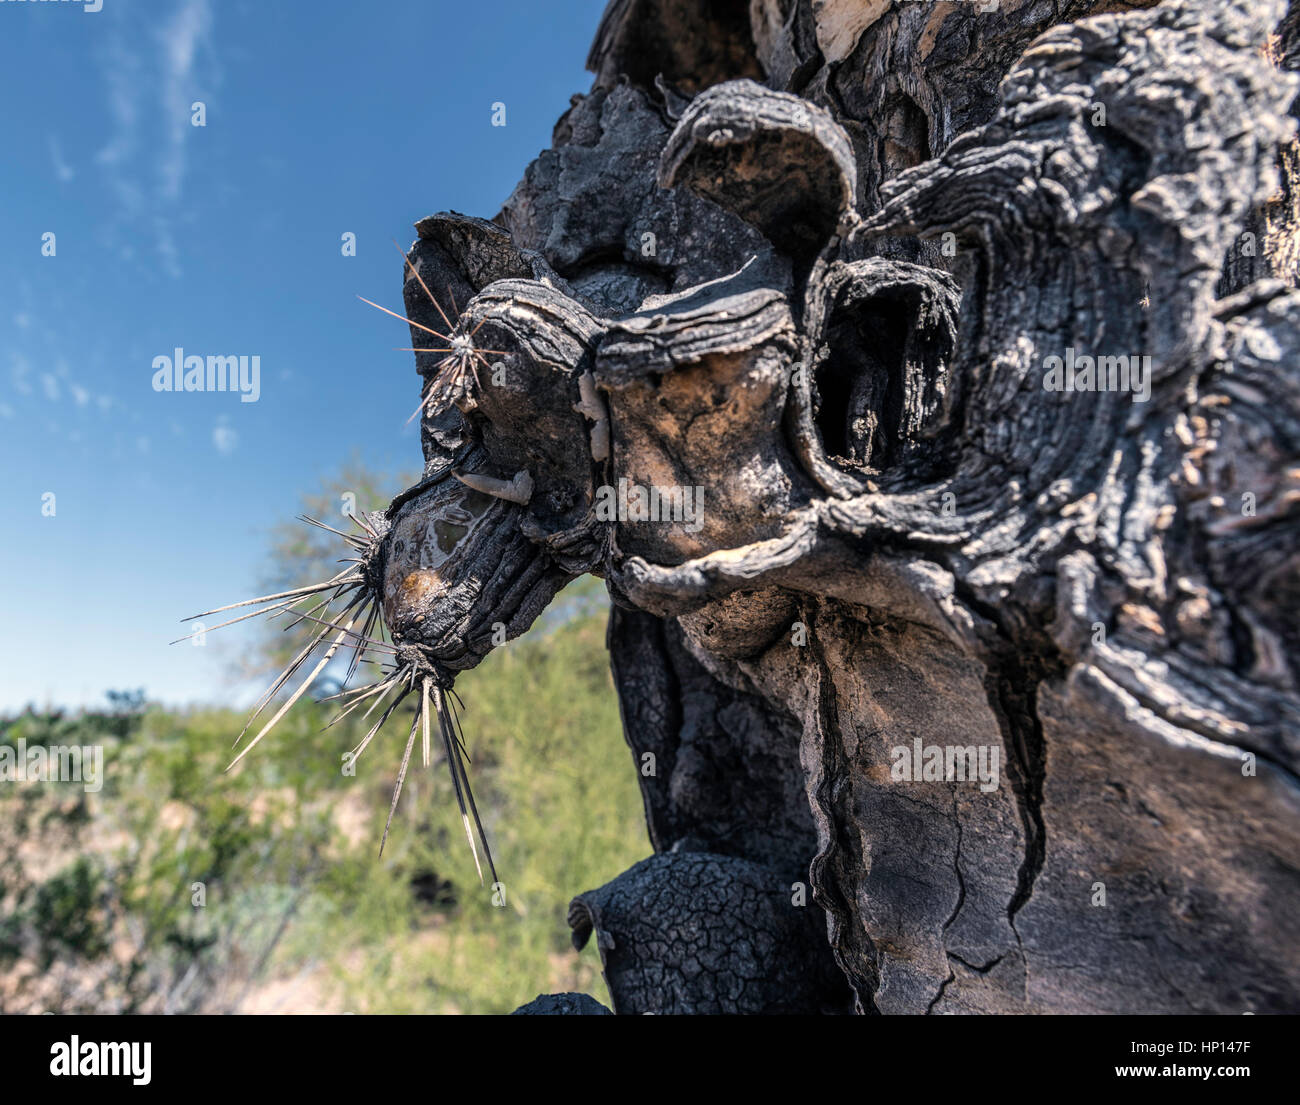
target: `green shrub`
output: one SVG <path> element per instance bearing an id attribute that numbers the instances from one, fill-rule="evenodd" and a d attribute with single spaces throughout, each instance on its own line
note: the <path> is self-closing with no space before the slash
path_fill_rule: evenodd
<path id="1" fill-rule="evenodd" d="M 412 765 L 382 860 L 376 853 L 407 731 L 397 715 L 347 776 L 341 758 L 364 733 L 356 717 L 326 730 L 332 706 L 303 700 L 238 768 L 226 773 L 232 740 L 247 719 L 226 710 L 167 711 L 119 696 L 105 713 L 27 713 L 0 721 L 0 742 L 104 745 L 106 780 L 97 794 L 70 783 L 6 784 L 0 791 L 0 844 L 9 856 L 38 857 L 6 864 L 0 874 L 0 1011 L 232 1011 L 247 1007 L 270 978 L 311 977 L 307 1006 L 370 1012 L 507 1012 L 544 990 L 580 989 L 606 1000 L 595 951 L 574 952 L 564 920 L 570 896 L 609 879 L 649 853 L 634 769 L 623 739 L 604 643 L 604 595 L 593 580 L 567 590 L 542 624 L 458 680 L 471 776 L 502 886 L 480 885 L 444 764 Z"/>

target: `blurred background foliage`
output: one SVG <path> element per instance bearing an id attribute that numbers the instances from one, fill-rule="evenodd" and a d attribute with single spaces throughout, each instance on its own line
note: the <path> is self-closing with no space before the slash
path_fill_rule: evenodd
<path id="1" fill-rule="evenodd" d="M 407 730 L 397 714 L 347 775 L 343 756 L 365 733 L 358 713 L 329 729 L 334 704 L 303 699 L 236 770 L 224 772 L 246 715 L 216 706 L 169 712 L 132 692 L 111 691 L 107 709 L 73 714 L 33 710 L 0 719 L 0 745 L 102 745 L 105 780 L 97 793 L 74 782 L 0 782 L 0 1012 L 211 1012 L 504 1013 L 544 992 L 579 990 L 607 1002 L 597 952 L 573 950 L 564 918 L 572 895 L 603 883 L 650 853 L 632 759 L 623 739 L 604 641 L 607 601 L 600 581 L 588 578 L 566 588 L 534 629 L 458 679 L 472 779 L 505 895 L 479 884 L 443 761 L 409 773 L 383 858 L 377 851 Z M 297 522 L 271 534 L 267 586 L 272 589 L 332 573 L 343 542 Z M 353 463 L 303 503 L 303 511 L 337 526 L 350 491 L 361 510 L 387 501 L 402 477 L 385 480 Z M 292 643 L 273 622 L 250 666 L 269 670 Z M 314 695 L 336 691 L 327 671 Z"/>

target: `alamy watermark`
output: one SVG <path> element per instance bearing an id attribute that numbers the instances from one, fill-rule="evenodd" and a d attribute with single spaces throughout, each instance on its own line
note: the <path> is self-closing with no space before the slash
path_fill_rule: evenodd
<path id="1" fill-rule="evenodd" d="M 914 738 L 911 748 L 899 745 L 891 750 L 891 779 L 896 782 L 979 782 L 980 790 L 986 793 L 998 789 L 1000 774 L 1000 747 L 996 745 L 925 745 L 920 738 Z"/>
<path id="2" fill-rule="evenodd" d="M 0 782 L 66 782 L 81 783 L 87 793 L 97 793 L 103 786 L 103 745 L 71 746 L 58 745 L 48 746 L 36 745 L 28 746 L 25 738 L 19 738 L 15 745 L 0 744 Z"/>
<path id="3" fill-rule="evenodd" d="M 703 510 L 704 488 L 700 486 L 643 486 L 621 477 L 617 486 L 603 485 L 597 488 L 595 500 L 595 516 L 598 521 L 619 522 L 681 522 L 686 532 L 697 533 L 704 523 Z"/>
<path id="4" fill-rule="evenodd" d="M 0 0 L 0 3 L 6 2 L 11 3 L 28 3 L 34 6 L 38 4 L 45 5 L 49 4 L 72 3 L 81 4 L 83 12 L 96 13 L 102 10 L 104 0 Z"/>
<path id="5" fill-rule="evenodd" d="M 1043 390 L 1059 392 L 1132 392 L 1134 402 L 1147 402 L 1151 395 L 1151 357 L 1134 355 L 1101 356 L 1081 355 L 1071 346 L 1063 357 L 1052 355 L 1044 359 Z"/>
<path id="6" fill-rule="evenodd" d="M 151 1042 L 96 1042 L 82 1039 L 73 1034 L 67 1042 L 58 1041 L 51 1045 L 49 1071 L 52 1076 L 93 1076 L 130 1077 L 135 1085 L 148 1085 L 151 1081 Z"/>
<path id="7" fill-rule="evenodd" d="M 162 355 L 155 357 L 152 362 L 153 369 L 152 388 L 157 392 L 239 392 L 241 402 L 256 402 L 260 396 L 260 356 L 217 356 L 185 355 L 182 348 L 177 347 L 172 356 Z"/>
<path id="8" fill-rule="evenodd" d="M 988 14 L 996 11 L 1000 4 L 1001 0 L 951 0 L 951 2 L 964 4 L 968 6 L 974 7 L 982 14 Z M 925 0 L 908 0 L 908 2 L 925 2 Z"/>

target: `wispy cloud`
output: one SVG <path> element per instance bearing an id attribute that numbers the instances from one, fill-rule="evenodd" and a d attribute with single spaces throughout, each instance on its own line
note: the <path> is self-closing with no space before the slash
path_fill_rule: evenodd
<path id="1" fill-rule="evenodd" d="M 68 362 L 61 357 L 28 349 L 31 356 L 17 350 L 10 350 L 10 383 L 13 393 L 18 396 L 35 396 L 39 393 L 47 402 L 58 403 L 69 397 L 76 407 L 84 409 L 96 407 L 103 412 L 109 411 L 115 405 L 111 395 L 98 394 L 72 378 Z M 33 360 L 38 364 L 52 363 L 52 370 L 34 371 Z M 6 408 L 12 417 L 13 407 L 6 403 Z"/>
<path id="2" fill-rule="evenodd" d="M 140 112 L 139 98 L 144 78 L 142 59 L 119 34 L 113 34 L 107 44 L 103 64 L 103 74 L 108 93 L 106 104 L 112 124 L 112 133 L 108 142 L 95 156 L 96 162 L 107 169 L 110 183 L 120 208 L 128 219 L 134 218 L 143 207 L 143 192 L 129 171 L 137 149 Z"/>
<path id="3" fill-rule="evenodd" d="M 67 183 L 74 179 L 76 175 L 75 171 L 65 159 L 57 136 L 50 135 L 48 144 L 52 163 L 56 180 L 62 183 Z"/>
<path id="4" fill-rule="evenodd" d="M 16 392 L 23 395 L 32 395 L 33 388 L 28 378 L 31 372 L 30 364 L 22 354 L 11 350 L 11 384 Z"/>
<path id="5" fill-rule="evenodd" d="M 230 455 L 238 445 L 239 435 L 235 430 L 223 421 L 219 421 L 213 428 L 212 438 L 214 446 L 223 455 Z"/>
<path id="6" fill-rule="evenodd" d="M 181 196 L 186 166 L 186 141 L 193 128 L 190 122 L 190 106 L 194 98 L 191 94 L 196 51 L 200 41 L 210 33 L 212 19 L 207 0 L 186 0 L 160 32 L 159 39 L 163 57 L 163 77 L 161 85 L 161 105 L 167 124 L 166 147 L 160 163 L 161 192 L 164 199 L 177 202 Z"/>
<path id="7" fill-rule="evenodd" d="M 180 217 L 187 169 L 187 144 L 191 139 L 190 104 L 202 98 L 218 79 L 215 64 L 207 65 L 205 80 L 199 80 L 200 58 L 211 59 L 210 39 L 214 19 L 209 0 L 180 0 L 171 15 L 149 35 L 133 24 L 128 34 L 119 29 L 107 42 L 101 58 L 107 93 L 106 103 L 112 126 L 109 140 L 96 154 L 95 161 L 104 168 L 118 207 L 118 219 L 128 230 L 150 234 L 157 255 L 170 275 L 180 276 L 181 268 L 173 223 Z M 133 253 L 129 241 L 120 246 L 124 258 Z"/>

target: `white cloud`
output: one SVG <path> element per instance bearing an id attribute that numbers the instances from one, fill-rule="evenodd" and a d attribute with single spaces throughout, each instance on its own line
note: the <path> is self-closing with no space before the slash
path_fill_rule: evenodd
<path id="1" fill-rule="evenodd" d="M 55 176 L 60 183 L 67 183 L 75 178 L 76 173 L 63 157 L 60 145 L 56 136 L 49 135 L 49 148 Z"/>
<path id="2" fill-rule="evenodd" d="M 206 0 L 186 0 L 160 32 L 164 71 L 161 89 L 163 117 L 168 121 L 166 151 L 160 164 L 163 197 L 171 202 L 180 200 L 186 165 L 185 144 L 191 130 L 189 105 L 194 101 L 192 80 L 196 50 L 200 40 L 210 32 L 211 14 Z"/>
<path id="3" fill-rule="evenodd" d="M 209 44 L 213 21 L 210 0 L 180 0 L 170 17 L 150 37 L 139 22 L 129 32 L 114 35 L 102 54 L 103 78 L 107 87 L 106 103 L 112 127 L 110 139 L 94 157 L 104 169 L 117 204 L 117 224 L 109 233 L 134 236 L 151 232 L 153 248 L 171 276 L 182 274 L 174 222 L 181 217 L 187 162 L 187 142 L 191 140 L 190 106 L 219 80 L 214 63 L 206 65 L 203 79 L 197 72 L 199 57 L 211 63 L 212 53 Z M 126 261 L 135 254 L 129 241 L 114 243 Z"/>
<path id="4" fill-rule="evenodd" d="M 109 40 L 103 68 L 103 76 L 108 89 L 107 106 L 113 129 L 110 141 L 95 155 L 95 161 L 108 170 L 110 183 L 123 214 L 128 218 L 134 218 L 144 206 L 144 196 L 139 184 L 129 176 L 129 164 L 133 160 L 138 142 L 140 111 L 139 99 L 144 80 L 142 59 L 116 35 Z"/>
<path id="5" fill-rule="evenodd" d="M 61 356 L 50 357 L 48 352 L 31 351 L 31 356 L 16 350 L 10 350 L 10 378 L 13 394 L 31 396 L 39 392 L 47 401 L 57 403 L 68 397 L 79 408 L 96 407 L 106 413 L 116 405 L 112 396 L 97 393 L 73 380 L 68 362 Z M 53 361 L 53 371 L 35 372 L 32 367 L 33 359 L 39 362 Z M 7 404 L 7 409 L 12 417 L 13 408 Z"/>
<path id="6" fill-rule="evenodd" d="M 27 380 L 31 370 L 30 365 L 22 354 L 15 352 L 11 352 L 11 381 L 15 391 L 24 395 L 30 395 L 33 391 L 32 384 Z"/>
<path id="7" fill-rule="evenodd" d="M 7 404 L 0 403 L 0 418 L 10 419 L 14 417 L 15 413 L 13 408 Z"/>
<path id="8" fill-rule="evenodd" d="M 231 427 L 223 423 L 219 423 L 214 427 L 212 437 L 214 446 L 222 455 L 228 455 L 234 451 L 238 444 L 239 437 L 237 432 Z"/>

